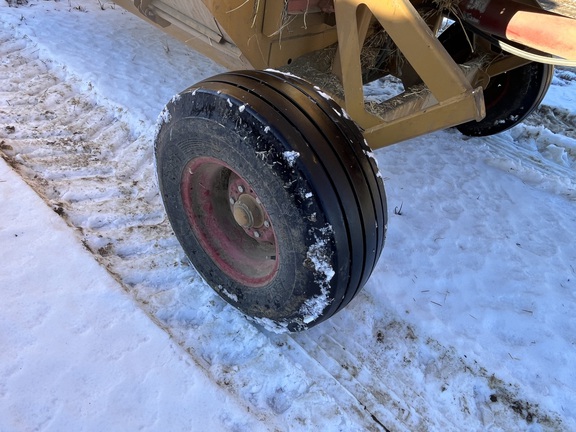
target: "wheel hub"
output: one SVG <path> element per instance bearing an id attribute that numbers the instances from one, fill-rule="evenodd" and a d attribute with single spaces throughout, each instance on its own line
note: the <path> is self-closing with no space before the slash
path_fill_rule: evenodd
<path id="1" fill-rule="evenodd" d="M 263 226 L 264 222 L 264 214 L 261 207 L 253 196 L 246 194 L 242 194 L 235 202 L 233 205 L 233 215 L 237 224 L 246 229 L 259 228 Z"/>
<path id="2" fill-rule="evenodd" d="M 259 198 L 249 184 L 243 179 L 236 174 L 232 174 L 229 179 L 228 190 L 230 209 L 234 222 L 249 236 L 260 243 L 265 243 L 276 244 L 275 235 L 270 223 L 269 217 Z"/>

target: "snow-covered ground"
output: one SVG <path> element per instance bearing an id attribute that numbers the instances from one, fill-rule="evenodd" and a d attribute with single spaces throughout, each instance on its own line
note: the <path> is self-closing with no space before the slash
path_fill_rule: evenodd
<path id="1" fill-rule="evenodd" d="M 86 0 L 69 2 L 35 1 L 14 8 L 0 2 L 0 149 L 11 166 L 0 160 L 0 302 L 0 431 L 62 430 L 235 431 L 272 430 L 360 431 L 365 430 L 576 430 L 576 243 L 576 72 L 559 69 L 542 107 L 523 124 L 496 137 L 469 139 L 452 130 L 435 133 L 376 152 L 386 183 L 390 215 L 387 244 L 377 269 L 362 293 L 339 315 L 305 333 L 278 336 L 257 328 L 213 293 L 186 261 L 166 222 L 155 184 L 151 144 L 156 116 L 174 93 L 223 69 L 111 3 Z M 372 84 L 370 95 L 388 91 Z"/>

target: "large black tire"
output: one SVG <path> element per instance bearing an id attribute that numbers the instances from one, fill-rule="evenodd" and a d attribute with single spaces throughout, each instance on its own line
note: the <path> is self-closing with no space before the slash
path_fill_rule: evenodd
<path id="1" fill-rule="evenodd" d="M 274 331 L 299 331 L 317 324 L 335 314 L 351 301 L 368 279 L 380 255 L 384 242 L 387 219 L 384 187 L 375 162 L 358 128 L 334 102 L 300 79 L 273 71 L 241 71 L 219 75 L 201 82 L 172 99 L 162 114 L 155 144 L 158 180 L 166 211 L 175 233 L 191 262 L 212 288 L 231 304 L 259 323 Z"/>
<path id="2" fill-rule="evenodd" d="M 540 105 L 551 83 L 555 68 L 551 65 L 532 62 L 491 78 L 487 87 L 484 91 L 486 114 L 485 118 L 478 122 L 473 121 L 462 124 L 456 127 L 462 134 L 470 136 L 488 136 L 502 132 L 513 127 L 522 121 Z M 438 37 L 450 55 L 459 63 L 464 63 L 472 55 L 470 46 L 468 41 L 473 39 L 473 34 L 468 31 L 468 40 L 465 35 L 465 31 L 459 23 L 454 23 Z"/>

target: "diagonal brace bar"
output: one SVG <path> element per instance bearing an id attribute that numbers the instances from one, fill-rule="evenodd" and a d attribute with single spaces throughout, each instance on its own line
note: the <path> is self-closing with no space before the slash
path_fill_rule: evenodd
<path id="1" fill-rule="evenodd" d="M 485 116 L 482 88 L 474 89 L 460 68 L 452 59 L 413 6 L 408 0 L 335 0 L 335 8 L 341 66 L 341 75 L 345 98 L 345 107 L 349 114 L 366 130 L 365 136 L 373 147 L 377 148 L 420 135 L 473 120 L 480 120 Z M 378 116 L 368 113 L 365 108 L 360 58 L 363 36 L 358 23 L 365 23 L 368 15 L 373 15 L 392 39 L 426 85 L 437 103 L 429 107 L 413 112 L 400 111 L 401 117 L 384 120 Z"/>

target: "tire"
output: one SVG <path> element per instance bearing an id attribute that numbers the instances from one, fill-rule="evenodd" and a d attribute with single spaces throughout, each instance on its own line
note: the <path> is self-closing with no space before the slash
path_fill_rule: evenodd
<path id="1" fill-rule="evenodd" d="M 521 122 L 540 105 L 551 83 L 555 68 L 551 65 L 532 62 L 490 78 L 490 82 L 484 92 L 486 115 L 484 119 L 478 122 L 474 121 L 461 124 L 456 127 L 462 134 L 470 136 L 488 136 L 508 130 Z M 450 55 L 459 63 L 463 63 L 469 59 L 471 55 L 469 43 L 460 24 L 455 23 L 442 33 L 439 38 Z M 472 40 L 472 33 L 468 31 L 469 39 Z"/>
<path id="2" fill-rule="evenodd" d="M 238 71 L 215 76 L 199 83 L 173 98 L 162 113 L 155 144 L 158 181 L 165 208 L 175 234 L 194 267 L 221 297 L 260 324 L 273 331 L 300 331 L 324 321 L 348 304 L 369 278 L 383 248 L 387 221 L 386 202 L 383 183 L 369 149 L 357 127 L 335 103 L 298 78 L 271 71 Z"/>

